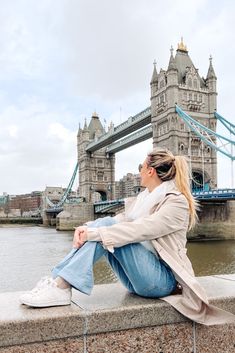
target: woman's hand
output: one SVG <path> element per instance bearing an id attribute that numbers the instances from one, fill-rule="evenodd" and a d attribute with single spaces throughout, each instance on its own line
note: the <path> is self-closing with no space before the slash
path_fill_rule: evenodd
<path id="1" fill-rule="evenodd" d="M 73 241 L 73 248 L 80 248 L 87 240 L 87 227 L 85 226 L 81 226 L 76 228 L 75 229 Z"/>

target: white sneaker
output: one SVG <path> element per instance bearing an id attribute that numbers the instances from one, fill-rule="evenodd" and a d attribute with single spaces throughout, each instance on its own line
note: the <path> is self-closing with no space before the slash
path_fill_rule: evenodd
<path id="1" fill-rule="evenodd" d="M 45 277 L 40 280 L 37 284 L 34 289 L 21 295 L 20 300 L 21 303 L 29 306 L 36 307 L 47 307 L 54 306 L 71 305 L 71 288 L 62 289 L 58 287 L 56 281 L 51 278 Z"/>
<path id="2" fill-rule="evenodd" d="M 48 285 L 51 281 L 52 280 L 51 277 L 47 276 L 43 277 L 42 277 L 33 289 L 30 291 L 25 292 L 19 299 L 22 304 L 24 304 L 24 301 L 28 299 L 25 299 L 32 295 L 32 293 L 34 293 L 38 292 L 39 289 L 43 288 L 43 287 Z"/>

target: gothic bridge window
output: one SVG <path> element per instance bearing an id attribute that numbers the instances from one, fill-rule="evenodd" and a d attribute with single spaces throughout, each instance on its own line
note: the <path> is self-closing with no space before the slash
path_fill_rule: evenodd
<path id="1" fill-rule="evenodd" d="M 169 129 L 168 127 L 168 123 L 167 121 L 162 123 L 158 126 L 158 136 L 159 136 L 163 135 L 167 133 Z"/>
<path id="2" fill-rule="evenodd" d="M 160 104 L 164 103 L 165 99 L 165 95 L 163 94 L 162 93 L 159 97 L 159 104 Z"/>
<path id="3" fill-rule="evenodd" d="M 160 80 L 159 88 L 161 89 L 162 88 L 165 86 L 165 79 L 164 78 Z"/>
<path id="4" fill-rule="evenodd" d="M 180 129 L 181 131 L 185 131 L 185 124 L 183 123 L 180 124 Z"/>
<path id="5" fill-rule="evenodd" d="M 197 89 L 198 88 L 198 84 L 197 79 L 194 79 L 193 84 L 194 89 Z"/>
<path id="6" fill-rule="evenodd" d="M 97 162 L 97 166 L 99 167 L 103 167 L 104 165 L 104 164 L 102 159 L 98 159 Z"/>
<path id="7" fill-rule="evenodd" d="M 210 123 L 211 129 L 215 129 L 216 127 L 216 123 L 214 122 L 212 122 Z"/>
<path id="8" fill-rule="evenodd" d="M 199 156 L 199 151 L 198 147 L 194 146 L 191 146 L 191 155 L 194 156 Z"/>
<path id="9" fill-rule="evenodd" d="M 198 145 L 200 141 L 201 140 L 197 137 L 193 137 L 191 141 L 192 144 Z"/>
<path id="10" fill-rule="evenodd" d="M 99 172 L 98 171 L 97 176 L 98 181 L 103 181 L 104 172 L 103 174 L 103 172 Z"/>
<path id="11" fill-rule="evenodd" d="M 192 78 L 190 78 L 192 77 L 188 78 L 188 87 L 190 87 L 191 89 L 192 85 Z"/>
<path id="12" fill-rule="evenodd" d="M 184 150 L 185 148 L 183 143 L 181 143 L 179 147 L 180 152 L 184 152 Z"/>

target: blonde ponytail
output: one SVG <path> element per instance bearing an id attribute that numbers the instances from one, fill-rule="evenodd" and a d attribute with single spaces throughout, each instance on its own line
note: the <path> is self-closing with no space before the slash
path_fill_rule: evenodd
<path id="1" fill-rule="evenodd" d="M 187 161 L 185 157 L 181 156 L 175 156 L 175 165 L 176 169 L 175 180 L 176 186 L 181 193 L 185 196 L 188 202 L 189 206 L 190 220 L 189 225 L 189 229 L 191 229 L 195 224 L 197 220 L 197 215 L 196 211 L 197 207 L 197 203 L 192 194 L 190 188 L 190 174 Z"/>

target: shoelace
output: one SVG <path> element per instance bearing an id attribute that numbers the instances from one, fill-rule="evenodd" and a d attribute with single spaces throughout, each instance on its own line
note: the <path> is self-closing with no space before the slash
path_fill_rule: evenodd
<path id="1" fill-rule="evenodd" d="M 46 276 L 42 278 L 41 278 L 34 288 L 31 290 L 31 294 L 35 294 L 37 293 L 43 288 L 47 286 L 50 286 L 55 285 L 54 281 L 51 277 L 47 276 Z"/>

